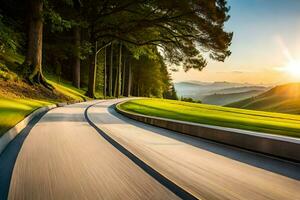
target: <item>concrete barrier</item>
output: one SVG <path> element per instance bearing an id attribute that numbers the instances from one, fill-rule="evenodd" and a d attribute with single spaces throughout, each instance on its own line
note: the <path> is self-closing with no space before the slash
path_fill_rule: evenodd
<path id="1" fill-rule="evenodd" d="M 33 118 L 44 112 L 46 112 L 56 107 L 56 105 L 50 105 L 48 106 L 42 107 L 34 111 L 21 121 L 16 125 L 9 130 L 2 136 L 0 138 L 0 155 L 2 152 L 8 144 L 11 141 L 24 129 Z"/>
<path id="2" fill-rule="evenodd" d="M 59 103 L 58 103 L 55 105 L 51 105 L 43 107 L 40 108 L 34 111 L 16 125 L 9 130 L 3 135 L 0 138 L 0 155 L 2 152 L 9 143 L 11 141 L 26 127 L 33 118 L 44 112 L 46 113 L 47 112 L 52 109 L 57 107 L 61 107 L 72 104 L 77 103 L 83 102 L 83 100 L 74 100 L 74 101 Z"/>
<path id="3" fill-rule="evenodd" d="M 214 141 L 217 142 L 226 144 L 257 152 L 274 156 L 285 159 L 291 160 L 295 162 L 300 162 L 300 139 L 256 132 L 230 128 L 221 127 L 181 121 L 143 115 L 130 112 L 122 110 L 119 106 L 122 102 L 116 106 L 116 111 L 132 119 L 152 125 L 185 134 Z"/>

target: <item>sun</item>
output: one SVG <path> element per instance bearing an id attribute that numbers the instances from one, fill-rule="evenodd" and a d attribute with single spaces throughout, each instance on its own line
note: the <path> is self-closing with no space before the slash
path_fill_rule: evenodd
<path id="1" fill-rule="evenodd" d="M 287 72 L 291 75 L 293 76 L 298 77 L 300 78 L 300 61 L 294 60 L 292 60 L 282 69 Z"/>
<path id="2" fill-rule="evenodd" d="M 300 61 L 296 60 L 290 60 L 286 65 L 286 66 L 279 68 L 280 71 L 284 71 L 288 73 L 292 76 L 299 78 L 300 78 Z"/>

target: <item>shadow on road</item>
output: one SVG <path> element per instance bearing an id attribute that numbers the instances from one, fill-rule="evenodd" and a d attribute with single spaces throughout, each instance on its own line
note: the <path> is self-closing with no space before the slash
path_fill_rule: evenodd
<path id="1" fill-rule="evenodd" d="M 21 132 L 15 139 L 11 141 L 5 149 L 0 155 L 0 200 L 6 200 L 8 195 L 11 177 L 16 160 L 20 150 L 26 138 L 31 130 L 34 126 L 42 117 L 46 112 L 42 113 L 36 117 L 32 120 L 30 122 Z"/>
<path id="2" fill-rule="evenodd" d="M 133 120 L 120 114 L 116 112 L 113 105 L 108 108 L 109 113 L 125 122 L 138 127 L 152 132 L 153 133 L 157 134 L 177 140 L 193 146 L 234 160 L 253 166 L 285 176 L 293 179 L 300 180 L 300 164 L 287 161 L 268 156 L 263 154 L 252 152 L 239 148 L 227 145 L 204 139 L 179 133 L 165 129 L 157 127 Z"/>

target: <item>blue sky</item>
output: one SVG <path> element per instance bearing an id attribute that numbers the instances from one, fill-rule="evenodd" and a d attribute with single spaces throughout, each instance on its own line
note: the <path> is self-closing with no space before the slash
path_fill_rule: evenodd
<path id="1" fill-rule="evenodd" d="M 229 13 L 231 17 L 225 26 L 226 30 L 234 32 L 234 35 L 231 48 L 232 54 L 224 63 L 220 63 L 210 60 L 208 66 L 201 72 L 191 71 L 187 73 L 180 71 L 172 75 L 175 82 L 186 80 L 213 81 L 227 81 L 274 84 L 283 82 L 300 81 L 300 76 L 296 77 L 289 73 L 276 69 L 285 67 L 289 62 L 289 57 L 300 61 L 300 0 L 229 0 L 228 3 L 231 8 Z"/>

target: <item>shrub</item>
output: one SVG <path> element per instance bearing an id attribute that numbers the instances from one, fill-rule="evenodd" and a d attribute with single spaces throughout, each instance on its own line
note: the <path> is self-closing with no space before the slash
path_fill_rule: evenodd
<path id="1" fill-rule="evenodd" d="M 181 101 L 189 102 L 196 103 L 203 103 L 199 100 L 193 100 L 195 99 L 188 97 L 190 98 L 181 97 Z"/>

